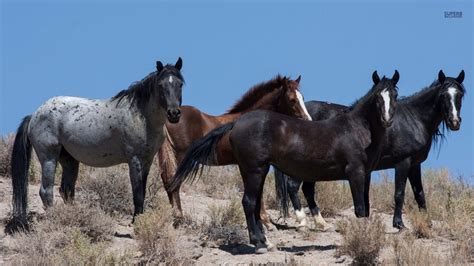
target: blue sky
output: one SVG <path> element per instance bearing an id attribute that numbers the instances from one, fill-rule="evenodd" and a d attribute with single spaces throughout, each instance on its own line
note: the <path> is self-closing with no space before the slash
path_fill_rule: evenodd
<path id="1" fill-rule="evenodd" d="M 471 1 L 423 1 L 414 3 L 407 1 L 363 1 L 355 3 L 347 1 L 279 2 L 209 2 L 198 4 L 193 2 L 109 1 L 102 2 L 54 1 L 1 1 L 1 76 L 0 99 L 1 135 L 15 131 L 22 117 L 33 112 L 48 98 L 59 95 L 71 95 L 92 98 L 108 98 L 154 70 L 156 59 L 173 64 L 180 55 L 183 59 L 183 73 L 186 80 L 183 96 L 184 104 L 193 105 L 210 114 L 221 114 L 252 85 L 269 79 L 278 73 L 295 77 L 302 74 L 301 88 L 306 100 L 316 99 L 349 104 L 366 92 L 371 85 L 371 74 L 375 69 L 381 74 L 392 75 L 395 69 L 400 70 L 399 95 L 409 95 L 430 84 L 441 68 L 449 76 L 457 76 L 462 68 L 466 71 L 465 87 L 467 91 L 462 110 L 463 123 L 460 131 L 450 133 L 440 152 L 432 151 L 423 168 L 447 167 L 455 174 L 473 179 L 473 86 L 473 25 Z M 462 18 L 444 18 L 444 11 L 462 11 Z"/>

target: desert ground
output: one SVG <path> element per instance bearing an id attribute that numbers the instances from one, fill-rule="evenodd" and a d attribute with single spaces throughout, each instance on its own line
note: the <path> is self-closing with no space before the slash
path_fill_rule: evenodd
<path id="1" fill-rule="evenodd" d="M 161 263 L 210 265 L 208 264 L 244 265 L 267 264 L 284 265 L 373 263 L 402 265 L 413 264 L 423 265 L 474 264 L 473 230 L 474 208 L 474 190 L 471 183 L 464 178 L 452 176 L 447 169 L 429 169 L 424 171 L 423 178 L 428 206 L 428 212 L 418 212 L 410 189 L 407 185 L 404 213 L 404 221 L 408 228 L 400 231 L 392 227 L 393 199 L 393 182 L 384 174 L 371 186 L 371 219 L 355 219 L 349 188 L 347 182 L 317 183 L 317 199 L 323 214 L 331 228 L 324 232 L 316 229 L 308 214 L 309 228 L 297 228 L 293 212 L 290 217 L 284 220 L 276 209 L 273 175 L 269 174 L 266 181 L 264 199 L 270 209 L 270 216 L 278 228 L 267 232 L 267 238 L 277 245 L 277 251 L 257 255 L 249 242 L 241 204 L 242 184 L 237 167 L 213 167 L 195 184 L 186 184 L 182 189 L 181 196 L 185 217 L 179 221 L 175 219 L 159 176 L 159 171 L 155 166 L 151 171 L 147 197 L 146 212 L 131 225 L 133 205 L 127 166 L 123 165 L 111 168 L 97 169 L 81 166 L 76 192 L 76 198 L 74 204 L 64 204 L 58 192 L 61 170 L 58 166 L 55 190 L 55 207 L 44 211 L 39 194 L 40 167 L 37 161 L 33 160 L 29 179 L 29 208 L 31 229 L 27 232 L 8 233 L 5 227 L 10 216 L 12 191 L 8 165 L 11 136 L 2 138 L 0 148 L 0 217 L 1 221 L 0 240 L 0 264 L 156 264 Z"/>

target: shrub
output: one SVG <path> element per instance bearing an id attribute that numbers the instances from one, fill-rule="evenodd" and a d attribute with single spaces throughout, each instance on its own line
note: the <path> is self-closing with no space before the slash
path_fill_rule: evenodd
<path id="1" fill-rule="evenodd" d="M 339 212 L 348 208 L 352 206 L 353 203 L 349 186 L 347 182 L 317 182 L 316 185 L 316 197 L 318 205 L 321 209 L 322 216 L 327 217 L 333 217 Z"/>
<path id="2" fill-rule="evenodd" d="M 88 237 L 91 238 L 92 242 L 98 242 L 111 239 L 114 233 L 114 222 L 111 217 L 107 216 L 100 208 L 84 204 L 63 204 L 55 206 L 47 211 L 44 218 L 44 223 L 50 226 L 61 226 L 75 228 Z"/>
<path id="3" fill-rule="evenodd" d="M 155 206 L 155 208 L 144 213 L 138 216 L 135 221 L 134 226 L 135 235 L 139 245 L 139 249 L 143 254 L 143 259 L 147 262 L 164 262 L 173 264 L 180 262 L 177 246 L 177 235 L 172 225 L 173 220 L 171 213 L 171 209 L 168 203 L 164 202 L 163 204 Z"/>
<path id="4" fill-rule="evenodd" d="M 431 231 L 432 224 L 431 223 L 430 216 L 428 212 L 415 210 L 411 210 L 408 214 L 408 217 L 411 223 L 413 232 L 417 238 L 430 238 L 432 234 Z"/>
<path id="5" fill-rule="evenodd" d="M 9 177 L 11 174 L 11 157 L 14 139 L 14 134 L 10 134 L 5 137 L 0 137 L 0 176 Z"/>
<path id="6" fill-rule="evenodd" d="M 417 244 L 415 241 L 417 237 L 413 234 L 409 233 L 405 233 L 394 237 L 391 243 L 393 249 L 394 255 L 390 262 L 389 260 L 387 264 L 404 265 L 436 265 L 440 264 L 439 258 L 427 248 Z"/>
<path id="7" fill-rule="evenodd" d="M 355 262 L 362 264 L 375 264 L 379 254 L 385 242 L 385 238 L 384 225 L 380 216 L 376 215 L 372 215 L 371 218 L 353 218 L 339 224 L 340 230 L 343 237 L 343 242 L 340 248 L 340 254 L 346 254 L 351 256 Z"/>
<path id="8" fill-rule="evenodd" d="M 128 172 L 116 167 L 106 169 L 101 169 L 97 171 L 89 171 L 89 176 L 82 179 L 78 188 L 80 192 L 80 200 L 88 202 L 89 204 L 98 205 L 107 213 L 114 216 L 119 215 L 131 215 L 133 212 L 133 208 L 131 187 L 129 179 Z"/>
<path id="9" fill-rule="evenodd" d="M 213 205 L 209 206 L 208 214 L 210 219 L 209 223 L 204 222 L 202 226 L 201 239 L 206 241 L 208 240 L 217 242 L 219 244 L 239 244 L 247 242 L 242 225 L 244 221 L 244 216 L 240 201 L 234 198 L 231 202 L 225 205 Z"/>
<path id="10" fill-rule="evenodd" d="M 12 250 L 18 255 L 14 258 L 15 264 L 28 264 L 40 265 L 61 264 L 70 264 L 73 262 L 79 264 L 99 264 L 111 256 L 104 254 L 105 246 L 103 241 L 111 238 L 114 231 L 114 227 L 111 218 L 105 215 L 99 208 L 86 205 L 59 205 L 47 211 L 43 217 L 33 224 L 30 232 L 21 231 L 13 235 L 13 241 Z"/>

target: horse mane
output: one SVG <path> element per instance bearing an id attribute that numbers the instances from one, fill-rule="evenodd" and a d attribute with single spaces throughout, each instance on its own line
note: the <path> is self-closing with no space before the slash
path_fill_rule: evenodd
<path id="1" fill-rule="evenodd" d="M 117 107 L 123 100 L 127 100 L 131 105 L 142 107 L 148 102 L 153 90 L 154 78 L 158 72 L 154 71 L 149 74 L 139 81 L 133 82 L 128 88 L 121 91 L 111 98 L 112 101 L 117 101 Z M 158 79 L 166 74 L 174 75 L 180 79 L 184 82 L 184 79 L 179 71 L 173 65 L 167 64 L 160 72 L 156 78 Z"/>
<path id="2" fill-rule="evenodd" d="M 419 100 L 425 99 L 427 94 L 432 93 L 436 90 L 438 90 L 440 85 L 441 85 L 438 79 L 435 79 L 429 86 L 425 87 L 419 91 L 409 96 L 402 97 L 398 100 L 399 106 L 396 108 L 403 108 L 402 110 L 405 112 L 411 112 L 410 108 L 407 108 L 408 105 L 415 104 Z M 443 118 L 441 121 L 441 125 L 438 126 L 436 130 L 432 136 L 432 146 L 434 146 L 435 150 L 438 149 L 438 156 L 442 145 L 446 139 L 446 133 L 449 129 L 446 124 Z M 465 95 L 466 92 L 463 84 L 458 84 L 458 86 Z M 435 97 L 439 97 L 439 93 L 437 91 L 438 95 Z M 445 82 L 450 82 L 449 80 Z"/>
<path id="3" fill-rule="evenodd" d="M 368 92 L 363 96 L 356 100 L 349 106 L 348 107 L 344 112 L 349 112 L 355 109 L 361 102 L 365 102 L 370 99 L 377 90 L 376 87 L 375 83 Z M 382 77 L 385 78 L 385 77 L 386 76 Z"/>
<path id="4" fill-rule="evenodd" d="M 260 83 L 254 86 L 245 93 L 227 112 L 226 114 L 232 114 L 242 112 L 249 109 L 253 106 L 264 96 L 276 90 L 285 85 L 287 78 L 278 74 L 278 75 L 269 81 Z"/>

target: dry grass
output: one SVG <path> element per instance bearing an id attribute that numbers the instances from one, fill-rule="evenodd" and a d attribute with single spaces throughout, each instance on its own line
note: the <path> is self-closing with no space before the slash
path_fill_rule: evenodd
<path id="1" fill-rule="evenodd" d="M 321 208 L 321 214 L 325 217 L 333 217 L 341 211 L 351 207 L 353 203 L 352 200 L 350 189 L 348 182 L 336 181 L 338 182 L 320 182 L 316 184 L 316 198 L 318 206 Z"/>
<path id="2" fill-rule="evenodd" d="M 442 265 L 440 258 L 427 247 L 415 242 L 417 237 L 413 234 L 407 232 L 403 234 L 395 236 L 391 241 L 391 245 L 393 249 L 394 255 L 387 263 L 397 265 Z"/>
<path id="3" fill-rule="evenodd" d="M 220 245 L 223 244 L 239 244 L 246 243 L 247 241 L 246 235 L 243 229 L 243 224 L 245 220 L 244 215 L 240 201 L 234 197 L 231 202 L 225 205 L 213 205 L 209 206 L 208 214 L 210 218 L 210 222 L 203 222 L 201 232 L 201 240 L 206 241 L 213 241 Z"/>
<path id="4" fill-rule="evenodd" d="M 429 213 L 424 211 L 413 210 L 409 210 L 408 217 L 411 223 L 412 228 L 411 228 L 413 232 L 417 238 L 430 238 L 432 235 L 432 225 Z"/>
<path id="5" fill-rule="evenodd" d="M 167 202 L 161 200 L 157 202 L 153 210 L 150 210 L 137 217 L 134 224 L 134 229 L 139 248 L 143 255 L 143 262 L 148 263 L 152 262 L 157 263 L 164 262 L 174 264 L 182 262 L 178 253 L 177 240 L 178 235 L 172 225 L 173 219 L 171 213 L 171 208 Z M 161 204 L 157 204 L 160 202 L 164 202 Z"/>
<path id="6" fill-rule="evenodd" d="M 3 138 L 3 135 L 0 139 L 0 176 L 9 177 L 11 174 L 11 164 L 10 164 L 13 145 L 15 136 L 14 134 L 9 134 Z"/>
<path id="7" fill-rule="evenodd" d="M 80 182 L 78 189 L 80 196 L 78 200 L 87 202 L 91 204 L 97 205 L 107 213 L 114 216 L 121 215 L 131 215 L 133 212 L 133 208 L 131 187 L 128 174 L 128 170 L 125 165 L 116 167 L 100 169 L 93 171 L 89 170 L 88 176 L 81 175 Z"/>
<path id="8" fill-rule="evenodd" d="M 376 215 L 373 215 L 369 218 L 353 218 L 339 224 L 339 229 L 343 237 L 343 242 L 339 250 L 340 254 L 346 254 L 351 256 L 357 263 L 364 264 L 376 264 L 380 251 L 383 247 L 385 243 L 385 238 L 384 225 L 380 216 Z"/>
<path id="9" fill-rule="evenodd" d="M 112 238 L 114 231 L 114 223 L 110 217 L 106 215 L 99 208 L 87 205 L 59 205 L 47 211 L 43 217 L 33 224 L 31 232 L 20 232 L 14 235 L 12 250 L 18 254 L 15 258 L 15 262 L 29 264 L 66 264 L 73 261 L 82 264 L 94 264 L 106 261 L 110 256 L 104 253 L 105 246 L 104 242 Z"/>

